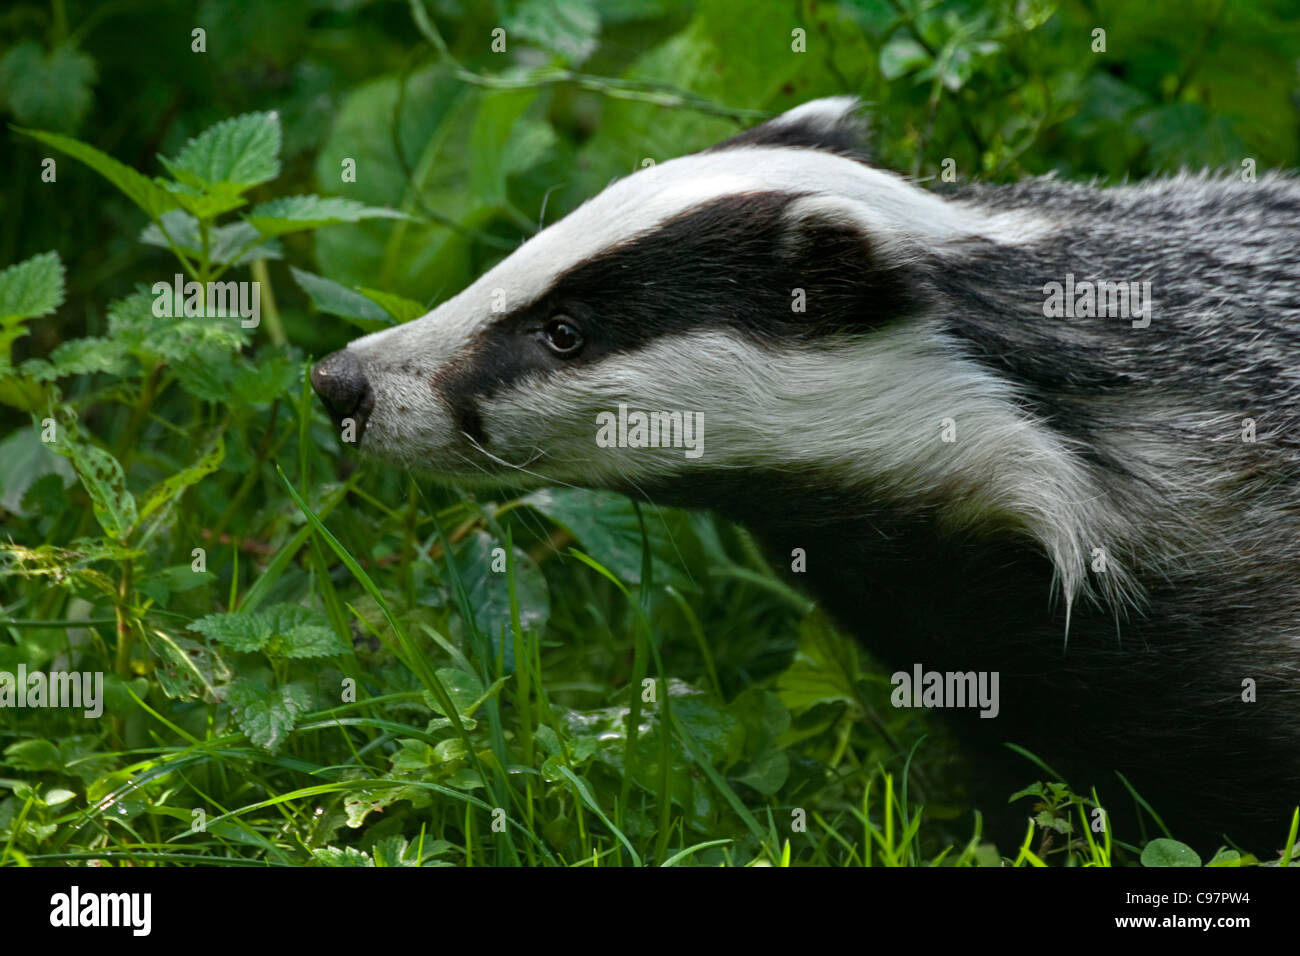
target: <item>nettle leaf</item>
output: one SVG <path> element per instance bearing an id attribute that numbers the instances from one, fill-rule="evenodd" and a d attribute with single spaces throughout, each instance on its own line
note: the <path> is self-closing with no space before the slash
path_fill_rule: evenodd
<path id="1" fill-rule="evenodd" d="M 107 535 L 114 539 L 122 539 L 136 523 L 137 511 L 135 499 L 127 488 L 122 467 L 111 453 L 87 442 L 66 438 L 52 445 L 55 451 L 66 456 L 72 463 L 83 486 L 91 497 L 94 515 Z"/>
<path id="2" fill-rule="evenodd" d="M 313 229 L 328 225 L 359 222 L 363 220 L 380 218 L 411 219 L 405 213 L 385 208 L 368 206 L 354 200 L 337 197 L 323 197 L 309 194 L 276 199 L 260 205 L 247 215 L 246 220 L 263 235 L 272 236 Z"/>
<path id="3" fill-rule="evenodd" d="M 42 130 L 13 127 L 15 131 L 33 138 L 82 162 L 100 174 L 121 191 L 146 213 L 151 220 L 156 220 L 163 212 L 180 207 L 177 198 L 141 173 L 87 144 L 67 136 Z"/>
<path id="4" fill-rule="evenodd" d="M 62 377 L 101 372 L 119 376 L 127 375 L 133 369 L 129 354 L 122 344 L 108 339 L 90 337 L 68 341 L 62 344 L 53 351 L 47 360 L 37 359 L 28 360 L 19 367 L 25 377 L 37 382 L 52 381 Z"/>
<path id="5" fill-rule="evenodd" d="M 319 311 L 342 317 L 364 331 L 371 332 L 395 325 L 393 317 L 376 301 L 324 277 L 301 270 L 291 266 L 290 271 L 294 279 L 308 296 Z"/>
<path id="6" fill-rule="evenodd" d="M 238 611 L 208 615 L 191 623 L 189 629 L 201 633 L 206 637 L 240 652 L 260 651 L 270 640 L 272 635 L 267 622 L 260 614 Z"/>
<path id="7" fill-rule="evenodd" d="M 109 338 L 119 342 L 143 363 L 151 364 L 160 359 L 176 364 L 190 357 L 201 356 L 203 365 L 213 361 L 213 352 L 231 353 L 243 347 L 250 336 L 251 330 L 244 329 L 238 321 L 183 316 L 183 302 L 177 301 L 170 291 L 161 294 L 173 298 L 169 308 L 171 316 L 154 314 L 157 297 L 145 287 L 137 287 L 137 291 L 113 302 L 108 306 Z M 227 394 L 208 400 L 227 401 L 231 397 Z M 182 387 L 186 386 L 186 376 L 179 378 Z"/>
<path id="8" fill-rule="evenodd" d="M 348 652 L 351 648 L 340 639 L 322 613 L 299 605 L 282 604 L 271 607 L 260 613 L 266 621 L 268 628 L 273 636 L 264 649 L 267 654 L 294 659 L 332 656 Z"/>
<path id="9" fill-rule="evenodd" d="M 43 126 L 69 132 L 79 125 L 92 103 L 91 87 L 97 77 L 94 60 L 70 44 L 60 45 L 47 55 L 40 45 L 32 41 L 24 41 L 11 48 L 0 60 L 0 107 L 6 107 L 20 123 Z"/>
<path id="10" fill-rule="evenodd" d="M 270 752 L 276 751 L 293 729 L 299 716 L 311 709 L 311 695 L 309 686 L 300 682 L 274 687 L 261 681 L 250 679 L 240 679 L 226 686 L 226 700 L 231 706 L 238 724 L 251 743 Z"/>
<path id="11" fill-rule="evenodd" d="M 159 157 L 167 170 L 184 185 L 205 192 L 241 192 L 277 177 L 280 170 L 281 129 L 278 113 L 273 111 L 246 114 L 220 122 L 190 140 L 177 156 L 171 159 Z"/>
<path id="12" fill-rule="evenodd" d="M 28 333 L 24 321 L 52 313 L 64 301 L 64 268 L 57 253 L 50 251 L 12 265 L 0 272 L 0 372 L 9 371 L 12 342 Z"/>
<path id="13" fill-rule="evenodd" d="M 328 846 L 324 848 L 311 849 L 312 854 L 316 861 L 323 866 L 337 868 L 350 868 L 355 867 L 362 868 L 375 866 L 374 862 L 368 854 L 352 847 L 341 847 Z"/>
<path id="14" fill-rule="evenodd" d="M 173 637 L 155 628 L 145 630 L 146 643 L 157 659 L 154 676 L 167 697 L 175 699 L 201 699 L 215 702 L 219 698 L 215 684 L 230 680 L 232 671 L 215 649 L 186 637 Z"/>
<path id="15" fill-rule="evenodd" d="M 177 203 L 186 211 L 200 219 L 210 220 L 224 213 L 246 205 L 246 201 L 234 192 L 210 191 L 180 183 L 175 183 L 159 177 L 154 180 L 157 184 L 175 197 Z"/>
<path id="16" fill-rule="evenodd" d="M 431 311 L 421 303 L 396 294 L 385 292 L 364 287 L 360 287 L 358 291 L 363 295 L 379 305 L 398 323 L 405 323 L 421 317 Z"/>

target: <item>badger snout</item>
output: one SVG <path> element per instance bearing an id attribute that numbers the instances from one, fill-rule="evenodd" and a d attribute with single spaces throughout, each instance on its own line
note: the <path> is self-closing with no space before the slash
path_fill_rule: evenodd
<path id="1" fill-rule="evenodd" d="M 357 358 L 346 348 L 324 358 L 312 368 L 310 375 L 312 385 L 336 424 L 343 424 L 348 418 L 354 422 L 358 442 L 363 432 L 366 421 L 374 405 L 374 395 Z"/>

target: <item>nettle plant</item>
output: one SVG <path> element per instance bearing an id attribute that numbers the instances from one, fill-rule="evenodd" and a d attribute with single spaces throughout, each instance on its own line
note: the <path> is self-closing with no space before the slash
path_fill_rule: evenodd
<path id="1" fill-rule="evenodd" d="M 311 701 L 305 685 L 291 681 L 291 661 L 352 653 L 343 621 L 292 603 L 258 608 L 269 588 L 253 588 L 234 612 L 238 574 L 231 575 L 230 613 L 187 622 L 212 606 L 208 551 L 225 546 L 264 469 L 288 441 L 297 440 L 303 481 L 313 414 L 302 355 L 288 345 L 271 297 L 257 301 L 267 277 L 265 260 L 283 257 L 279 237 L 335 224 L 406 215 L 343 198 L 302 195 L 277 198 L 248 208 L 247 192 L 279 176 L 281 137 L 278 115 L 264 111 L 218 123 L 193 139 L 174 157 L 158 157 L 169 176 L 150 178 L 83 142 L 46 130 L 15 130 L 91 167 L 133 201 L 149 217 L 139 241 L 170 250 L 180 269 L 107 304 L 107 334 L 66 341 L 47 356 L 13 364 L 12 343 L 28 333 L 27 322 L 55 312 L 64 299 L 64 270 L 57 252 L 44 253 L 0 271 L 0 401 L 31 416 L 31 424 L 0 441 L 0 500 L 19 538 L 0 542 L 0 579 L 5 581 L 4 618 L 37 628 L 20 645 L 0 647 L 0 668 L 19 663 L 38 668 L 70 650 L 70 640 L 48 623 L 82 619 L 116 628 L 111 654 L 93 629 L 80 633 L 114 665 L 106 693 L 109 712 L 121 713 L 146 694 L 149 676 L 172 698 L 227 702 L 250 741 L 269 749 L 278 745 Z M 362 328 L 374 328 L 422 315 L 425 307 L 393 295 L 348 289 L 322 277 L 293 271 L 320 310 L 343 315 Z M 254 324 L 265 318 L 270 343 L 253 350 Z M 276 420 L 286 402 L 295 410 L 299 428 Z M 243 472 L 241 482 L 202 481 L 224 466 L 226 477 Z M 40 164 L 44 181 L 57 182 L 53 157 Z M 230 285 L 232 275 L 247 268 L 254 281 Z M 103 441 L 86 425 L 89 419 L 113 438 Z M 93 507 L 78 507 L 77 483 Z M 252 655 L 233 668 L 236 654 Z"/>

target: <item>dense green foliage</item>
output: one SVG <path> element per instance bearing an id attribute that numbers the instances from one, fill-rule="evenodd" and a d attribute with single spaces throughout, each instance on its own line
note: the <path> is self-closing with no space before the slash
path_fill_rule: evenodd
<path id="1" fill-rule="evenodd" d="M 8 121 L 0 163 L 0 350 L 0 671 L 104 671 L 104 716 L 86 720 L 78 709 L 0 709 L 0 864 L 78 861 L 366 865 L 702 863 L 968 865 L 1136 862 L 1144 834 L 1093 833 L 1091 808 L 1129 793 L 1075 795 L 1027 758 L 1023 846 L 984 843 L 963 786 L 969 771 L 923 714 L 889 707 L 889 679 L 766 568 L 743 532 L 712 519 L 568 488 L 476 498 L 360 460 L 344 447 L 305 382 L 307 364 L 359 333 L 418 317 L 617 175 L 714 143 L 762 117 L 820 95 L 855 92 L 871 104 L 879 162 L 912 175 L 1005 180 L 1052 171 L 1069 178 L 1135 179 L 1181 166 L 1297 166 L 1300 20 L 1295 2 L 1112 2 L 849 0 L 840 3 L 547 0 L 87 2 L 21 0 L 0 10 L 0 113 Z M 182 295 L 160 317 L 153 283 L 185 279 L 261 282 L 260 325 L 186 314 Z M 1141 862 L 1200 864 L 1192 852 L 1165 838 L 1148 843 Z M 1216 864 L 1252 862 L 1225 850 Z"/>

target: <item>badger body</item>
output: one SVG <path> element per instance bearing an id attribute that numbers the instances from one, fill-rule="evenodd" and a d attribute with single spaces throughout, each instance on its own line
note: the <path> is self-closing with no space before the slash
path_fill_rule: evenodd
<path id="1" fill-rule="evenodd" d="M 1300 183 L 1289 176 L 1188 175 L 1105 189 L 1047 179 L 931 192 L 866 162 L 854 101 L 816 100 L 708 150 L 635 172 L 535 236 L 469 287 L 419 320 L 358 339 L 313 369 L 313 382 L 334 416 L 357 424 L 361 450 L 473 486 L 571 484 L 622 491 L 657 503 L 714 510 L 752 530 L 772 557 L 891 669 L 999 673 L 998 719 L 967 709 L 947 713 L 999 783 L 1037 773 L 1000 746 L 1008 740 L 1035 752 L 1083 793 L 1095 785 L 1108 811 L 1133 805 L 1114 772 L 1119 770 L 1180 835 L 1212 842 L 1225 833 L 1257 851 L 1278 846 L 1300 791 Z M 602 447 L 596 440 L 598 417 L 619 408 L 702 413 L 704 440 L 698 458 L 671 447 Z"/>

